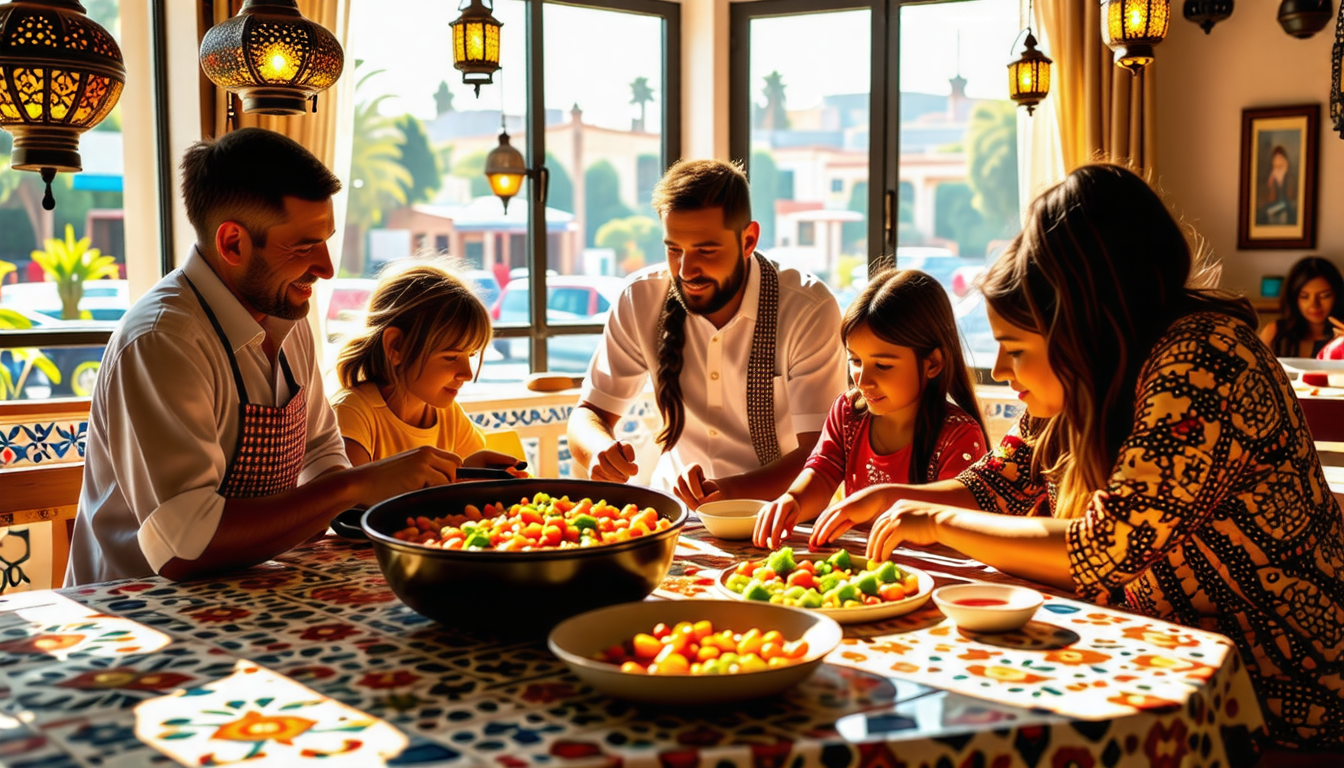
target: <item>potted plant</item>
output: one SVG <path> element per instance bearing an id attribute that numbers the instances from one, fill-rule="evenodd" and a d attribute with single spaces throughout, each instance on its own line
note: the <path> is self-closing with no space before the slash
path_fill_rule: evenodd
<path id="1" fill-rule="evenodd" d="M 32 257 L 57 285 L 57 289 L 62 305 L 62 320 L 84 319 L 79 307 L 84 293 L 84 284 L 88 281 L 119 276 L 114 257 L 101 255 L 99 249 L 89 247 L 90 238 L 75 239 L 72 224 L 66 224 L 64 240 L 51 238 L 46 240 L 46 250 L 36 250 L 32 252 Z"/>

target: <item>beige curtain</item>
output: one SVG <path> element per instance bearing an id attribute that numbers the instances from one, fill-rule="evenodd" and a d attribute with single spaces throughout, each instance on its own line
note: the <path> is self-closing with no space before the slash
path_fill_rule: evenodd
<path id="1" fill-rule="evenodd" d="M 1160 66 L 1161 46 L 1157 48 L 1157 60 L 1135 75 L 1113 64 L 1112 52 L 1101 40 L 1101 4 L 1095 0 L 1035 0 L 1035 14 L 1050 47 L 1046 52 L 1054 61 L 1055 84 L 1049 97 L 1054 103 L 1065 173 L 1089 161 L 1105 160 L 1129 164 L 1134 170 L 1155 177 L 1157 163 L 1156 126 L 1156 70 Z"/>
<path id="2" fill-rule="evenodd" d="M 352 97 L 353 89 L 340 87 L 353 76 L 353 67 L 348 59 L 342 78 L 332 87 L 318 95 L 318 112 L 292 116 L 248 114 L 242 111 L 241 100 L 213 84 L 202 73 L 202 135 L 207 138 L 221 135 L 229 130 L 227 114 L 230 100 L 235 104 L 235 127 L 255 126 L 281 133 L 301 143 L 330 168 L 336 168 L 339 117 L 343 112 L 342 100 Z M 304 16 L 332 31 L 344 49 L 348 47 L 349 0 L 298 0 L 299 9 Z M 211 26 L 226 20 L 238 12 L 244 0 L 216 0 L 212 3 L 201 3 L 201 35 Z"/>

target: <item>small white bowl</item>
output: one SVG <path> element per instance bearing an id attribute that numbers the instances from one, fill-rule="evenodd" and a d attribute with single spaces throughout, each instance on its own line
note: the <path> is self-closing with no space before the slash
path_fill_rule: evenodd
<path id="1" fill-rule="evenodd" d="M 932 598 L 937 606 L 962 629 L 974 632 L 995 633 L 1012 631 L 1020 628 L 1028 622 L 1045 600 L 1040 593 L 1030 588 L 1006 585 L 976 583 L 945 586 L 933 591 Z"/>
<path id="2" fill-rule="evenodd" d="M 710 502 L 700 505 L 696 512 L 710 534 L 717 538 L 725 540 L 746 540 L 752 537 L 758 515 L 769 502 L 747 499 L 732 499 Z"/>
<path id="3" fill-rule="evenodd" d="M 834 620 L 810 611 L 766 603 L 748 603 L 699 599 L 627 603 L 596 609 L 561 622 L 549 633 L 548 646 L 583 682 L 611 696 L 634 701 L 668 705 L 713 704 L 746 700 L 778 694 L 807 678 L 840 643 L 844 632 Z M 779 630 L 788 640 L 806 639 L 809 649 L 798 664 L 730 675 L 647 675 L 622 672 L 618 666 L 592 658 L 600 651 L 627 640 L 661 622 L 671 626 L 680 621 L 711 620 L 716 631 Z"/>

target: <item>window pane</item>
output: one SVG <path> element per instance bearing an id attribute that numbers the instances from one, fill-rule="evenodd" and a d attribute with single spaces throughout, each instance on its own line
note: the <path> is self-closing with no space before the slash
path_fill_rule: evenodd
<path id="1" fill-rule="evenodd" d="M 996 350 L 981 298 L 970 290 L 975 278 L 1020 229 L 1018 183 L 1017 108 L 1007 97 L 1008 32 L 1019 28 L 1018 0 L 973 0 L 962 2 L 902 7 L 900 53 L 901 89 L 897 264 L 901 267 L 923 269 L 943 283 L 952 300 L 971 366 L 991 368 Z"/>
<path id="2" fill-rule="evenodd" d="M 663 20 L 658 17 L 546 3 L 544 7 L 547 166 L 549 170 L 547 265 L 555 273 L 549 277 L 548 322 L 602 322 L 621 285 L 620 278 L 646 265 L 665 260 L 661 227 L 650 205 L 650 194 L 662 171 L 663 76 Z M 582 373 L 596 342 L 592 337 L 551 337 L 548 351 L 551 370 Z M 577 45 L 599 30 L 602 45 Z"/>
<path id="3" fill-rule="evenodd" d="M 365 306 L 379 270 L 394 261 L 432 254 L 452 256 L 495 322 L 528 322 L 526 283 L 527 194 L 513 196 L 507 208 L 492 193 L 483 173 L 486 155 L 499 145 L 502 121 L 515 148 L 525 153 L 526 61 L 525 38 L 527 4 L 521 0 L 495 0 L 493 14 L 501 23 L 501 69 L 477 96 L 453 67 L 450 24 L 459 14 L 457 4 L 435 0 L 352 0 L 347 60 L 358 63 L 346 75 L 357 80 L 352 166 L 340 174 L 349 188 L 347 220 L 338 278 L 333 281 L 324 314 L 329 361 L 333 360 L 342 338 L 362 326 Z M 525 339 L 498 342 L 487 352 L 486 375 L 518 382 L 528 373 L 528 346 Z M 393 35 L 385 34 L 387 18 L 416 19 Z"/>
<path id="4" fill-rule="evenodd" d="M 761 225 L 761 248 L 771 259 L 819 276 L 837 293 L 843 308 L 852 298 L 852 281 L 867 265 L 867 214 L 871 72 L 871 14 L 867 9 L 751 19 L 750 92 L 752 98 L 750 170 L 753 216 Z M 844 41 L 841 45 L 817 45 L 818 41 Z"/>
<path id="5" fill-rule="evenodd" d="M 79 150 L 84 171 L 75 174 L 59 173 L 52 184 L 57 207 L 49 214 L 41 208 L 44 186 L 39 174 L 9 169 L 13 136 L 0 130 L 0 400 L 80 396 L 89 394 L 103 351 L 102 347 L 33 349 L 10 346 L 5 337 L 15 331 L 81 328 L 111 331 L 129 306 L 124 242 L 122 108 L 118 104 L 106 119 L 80 137 Z M 89 16 L 121 43 L 120 14 L 116 0 L 92 0 L 83 3 Z M 73 282 L 86 282 L 83 293 L 63 302 L 61 288 Z M 113 260 L 104 268 L 91 270 L 85 257 L 92 251 Z M 43 251 L 70 267 L 44 265 L 32 257 L 33 251 Z"/>

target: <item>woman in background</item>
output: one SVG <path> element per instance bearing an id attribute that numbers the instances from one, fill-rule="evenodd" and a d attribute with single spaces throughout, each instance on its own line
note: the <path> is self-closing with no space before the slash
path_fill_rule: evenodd
<path id="1" fill-rule="evenodd" d="M 1305 257 L 1294 264 L 1287 277 L 1285 286 L 1280 296 L 1280 318 L 1262 328 L 1259 335 L 1278 357 L 1313 358 L 1337 335 L 1344 335 L 1344 278 L 1332 262 L 1319 257 Z"/>

